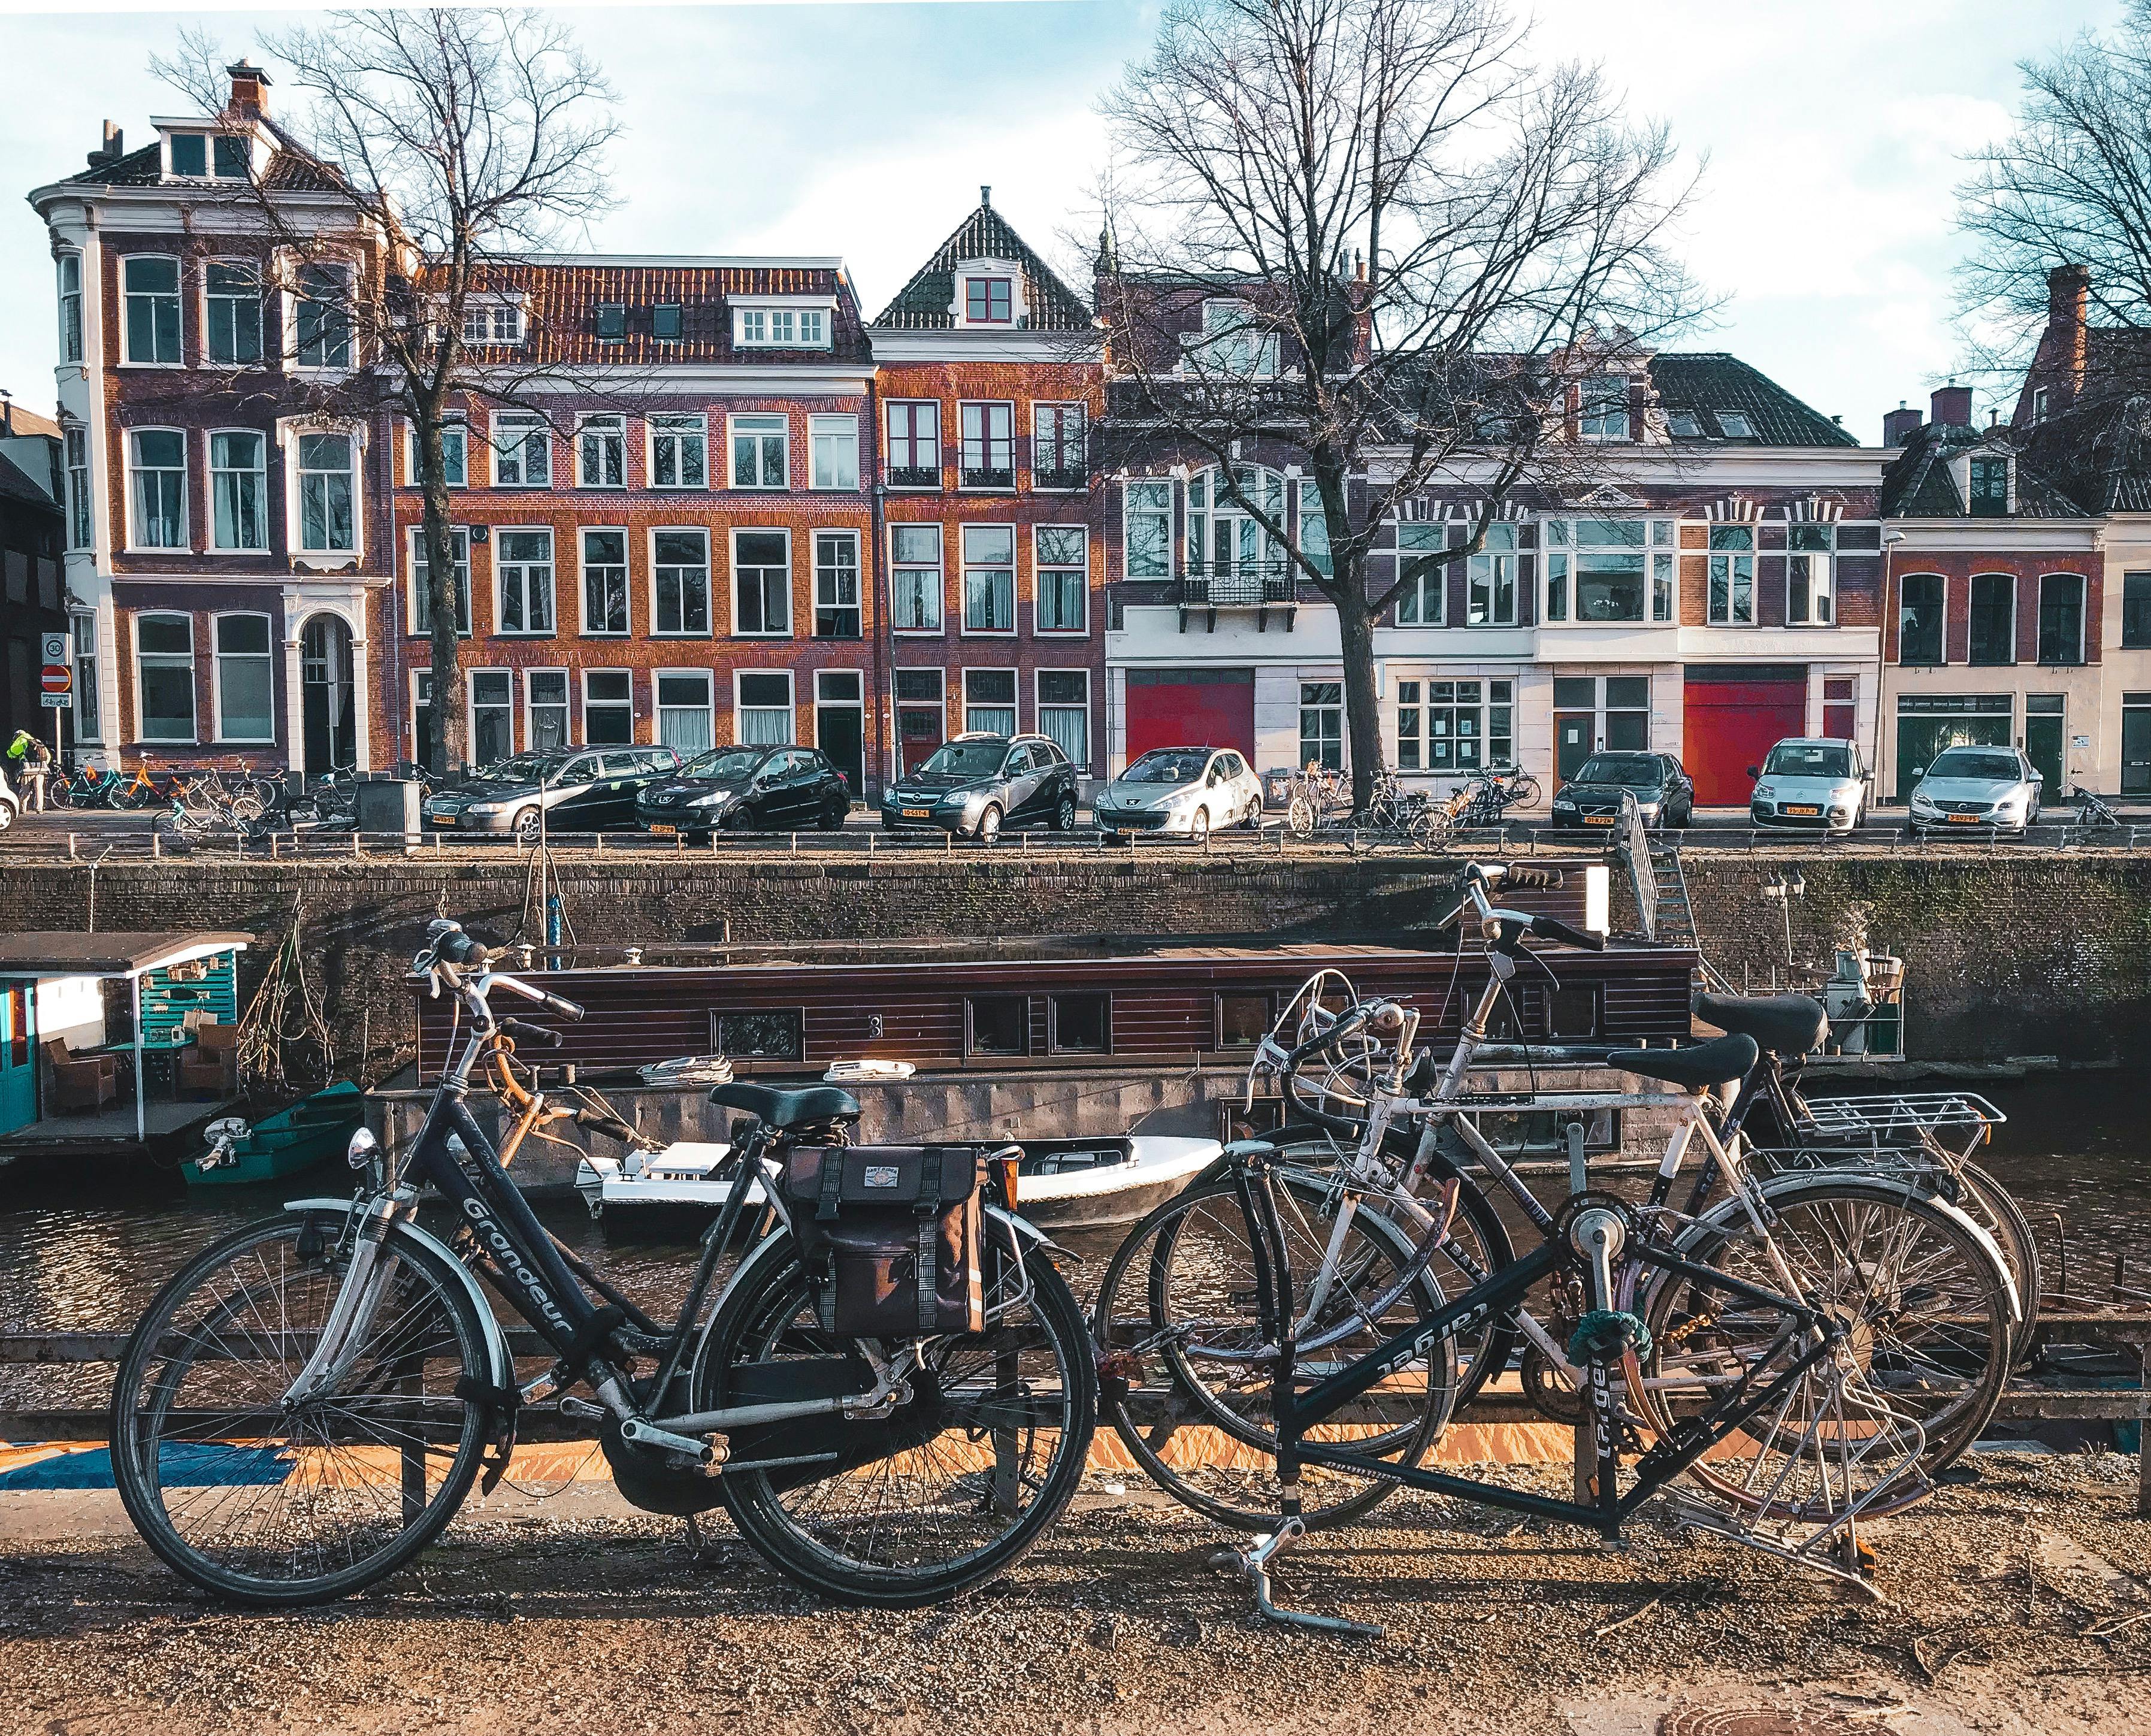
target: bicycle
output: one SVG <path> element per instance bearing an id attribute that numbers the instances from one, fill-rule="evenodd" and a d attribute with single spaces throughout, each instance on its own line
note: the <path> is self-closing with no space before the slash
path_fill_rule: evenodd
<path id="1" fill-rule="evenodd" d="M 159 1292 L 129 1338 L 115 1383 L 111 1442 L 115 1480 L 129 1516 L 157 1556 L 195 1585 L 244 1604 L 285 1607 L 342 1597 L 396 1572 L 438 1535 L 483 1473 L 488 1490 L 506 1470 L 520 1410 L 553 1399 L 562 1413 L 594 1425 L 623 1496 L 649 1511 L 681 1514 L 725 1505 L 747 1542 L 778 1572 L 827 1597 L 893 1608 L 959 1596 L 1006 1571 L 1065 1507 L 1080 1480 L 1096 1414 L 1088 1330 L 1043 1237 L 1013 1210 L 1013 1162 L 993 1164 L 979 1237 L 977 1330 L 859 1339 L 822 1326 L 822 1273 L 809 1267 L 783 1187 L 762 1189 L 772 1226 L 711 1300 L 717 1263 L 759 1182 L 847 1146 L 859 1106 L 843 1091 L 721 1085 L 710 1101 L 752 1119 L 734 1134 L 740 1163 L 675 1321 L 664 1325 L 559 1245 L 534 1217 L 468 1101 L 480 1067 L 522 1078 L 516 1047 L 557 1045 L 559 1032 L 493 1013 L 490 997 L 504 990 L 574 1020 L 580 1008 L 494 966 L 501 955 L 444 919 L 432 924 L 413 971 L 456 1000 L 464 1035 L 414 1141 L 392 1158 L 363 1131 L 351 1142 L 360 1183 L 352 1197 L 303 1199 L 206 1249 Z M 524 1379 L 481 1283 L 538 1333 L 550 1366 Z M 418 1222 L 418 1197 L 429 1187 L 444 1196 L 458 1232 L 446 1242 Z"/>
<path id="2" fill-rule="evenodd" d="M 2068 795 L 2075 807 L 2075 824 L 2078 829 L 2101 829 L 2119 827 L 2122 823 L 2120 817 L 2105 799 L 2082 785 L 2073 783 Z"/>
<path id="3" fill-rule="evenodd" d="M 1339 816 L 1349 814 L 1352 801 L 1349 777 L 1340 769 L 1324 767 L 1317 761 L 1309 761 L 1303 770 L 1285 779 L 1286 828 L 1295 838 L 1305 840 L 1318 829 L 1337 823 Z"/>
<path id="4" fill-rule="evenodd" d="M 1463 800 L 1453 815 L 1454 825 L 1461 828 L 1500 825 L 1512 808 L 1530 807 L 1538 800 L 1541 790 L 1534 776 L 1517 767 L 1506 772 L 1498 771 L 1485 772 L 1471 780 L 1460 793 Z"/>

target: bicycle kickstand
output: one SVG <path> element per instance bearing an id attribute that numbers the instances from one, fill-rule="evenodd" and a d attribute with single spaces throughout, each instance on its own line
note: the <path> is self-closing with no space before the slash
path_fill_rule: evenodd
<path id="1" fill-rule="evenodd" d="M 1382 1626 L 1281 1607 L 1272 1601 L 1269 1564 L 1273 1559 L 1303 1540 L 1306 1535 L 1305 1523 L 1297 1514 L 1285 1516 L 1275 1531 L 1259 1536 L 1248 1550 L 1227 1550 L 1212 1557 L 1212 1564 L 1224 1568 L 1237 1567 L 1249 1582 L 1258 1614 L 1269 1622 L 1330 1633 L 1374 1638 L 1385 1637 L 1386 1630 Z"/>

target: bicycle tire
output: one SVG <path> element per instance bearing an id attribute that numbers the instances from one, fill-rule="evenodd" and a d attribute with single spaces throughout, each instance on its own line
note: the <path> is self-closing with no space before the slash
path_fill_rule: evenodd
<path id="1" fill-rule="evenodd" d="M 345 1401 L 347 1410 L 363 1400 L 394 1420 L 414 1378 L 428 1383 L 418 1404 L 440 1424 L 411 1425 L 400 1447 L 386 1422 L 359 1426 L 359 1440 L 332 1440 L 332 1417 L 313 1439 L 281 1408 L 279 1393 L 298 1372 L 308 1322 L 317 1330 L 346 1269 L 337 1248 L 344 1213 L 297 1211 L 256 1222 L 215 1243 L 175 1276 L 149 1303 L 124 1350 L 114 1389 L 111 1460 L 117 1490 L 130 1519 L 155 1555 L 193 1584 L 238 1603 L 266 1607 L 305 1606 L 346 1597 L 395 1573 L 435 1538 L 460 1506 L 479 1470 L 489 1413 L 463 1383 L 491 1386 L 488 1329 L 458 1272 L 422 1244 L 399 1236 L 384 1245 L 391 1285 L 404 1273 L 417 1299 L 374 1317 L 386 1349 L 360 1360 L 367 1377 Z M 215 1401 L 259 1339 L 250 1331 L 235 1344 L 218 1326 L 240 1318 L 277 1320 L 256 1404 L 220 1404 L 190 1421 L 195 1440 L 163 1433 L 181 1396 Z M 379 1531 L 390 1498 L 402 1521 L 377 1544 L 329 1572 L 297 1572 L 304 1523 L 317 1520 L 324 1530 L 348 1514 L 358 1537 Z M 224 1514 L 241 1519 L 240 1544 L 215 1555 L 200 1537 L 190 1540 L 167 1496 L 184 1488 L 220 1491 L 195 1522 L 198 1531 Z M 185 1304 L 225 1267 L 235 1268 L 251 1249 L 259 1283 L 185 1325 L 176 1353 L 170 1339 Z M 446 1441 L 448 1461 L 416 1511 L 408 1490 L 408 1444 L 418 1441 L 421 1494 Z M 277 1526 L 249 1516 L 285 1493 L 295 1497 Z M 397 1454 L 397 1480 L 382 1483 L 377 1455 Z M 221 1476 L 225 1481 L 166 1484 L 169 1469 L 185 1477 Z M 281 1243 L 274 1273 L 259 1250 Z M 279 1492 L 251 1498 L 230 1492 L 247 1488 Z M 294 1346 L 286 1321 L 302 1323 Z M 134 1395 L 155 1399 L 146 1415 Z M 200 1364 L 202 1383 L 185 1388 Z"/>
<path id="2" fill-rule="evenodd" d="M 951 1338 L 932 1402 L 951 1406 L 940 1379 L 960 1355 L 991 1358 L 997 1391 L 1016 1381 L 1025 1415 L 1037 1415 L 1040 1386 L 1017 1358 L 1040 1355 L 1033 1339 L 1041 1335 L 1060 1382 L 1057 1428 L 974 1429 L 960 1421 L 944 1428 L 925 1444 L 838 1475 L 778 1490 L 767 1470 L 727 1470 L 719 1486 L 739 1532 L 767 1564 L 793 1582 L 836 1602 L 889 1608 L 913 1608 L 957 1597 L 1004 1574 L 1059 1517 L 1081 1484 L 1096 1420 L 1096 1379 L 1089 1333 L 1081 1306 L 1045 1253 L 1034 1247 L 1020 1261 L 1035 1307 L 1027 1327 L 989 1324 L 987 1333 Z M 726 1291 L 696 1362 L 693 1389 L 698 1410 L 724 1404 L 731 1368 L 797 1352 L 828 1355 L 838 1344 L 814 1324 L 812 1296 L 792 1237 L 780 1231 L 747 1258 Z M 995 1440 L 993 1469 L 964 1471 L 940 1513 L 903 1515 L 877 1499 L 863 1526 L 845 1522 L 832 1491 L 864 1475 L 878 1478 L 884 1491 L 932 1467 L 949 1434 Z M 848 1555 L 841 1544 L 892 1551 L 930 1527 L 928 1549 L 997 1506 L 1010 1488 L 1032 1491 L 1033 1497 L 1008 1526 L 953 1557 L 902 1566 Z M 989 1227 L 982 1252 L 989 1310 L 1013 1268 L 999 1228 Z M 1041 1470 L 1008 1469 L 1005 1436 L 1054 1435 Z M 974 1422 L 996 1414 L 990 1399 L 968 1411 Z M 898 1467 L 898 1459 L 920 1461 L 914 1469 Z"/>
<path id="3" fill-rule="evenodd" d="M 2012 1353 L 2012 1365 L 2028 1363 L 2035 1353 L 2043 1281 L 2043 1266 L 2034 1230 L 2022 1208 L 1994 1175 L 1980 1165 L 1964 1161 L 1955 1165 L 1955 1172 L 1964 1188 L 1959 1203 L 1992 1236 L 2002 1253 L 2016 1288 L 2019 1313 Z"/>

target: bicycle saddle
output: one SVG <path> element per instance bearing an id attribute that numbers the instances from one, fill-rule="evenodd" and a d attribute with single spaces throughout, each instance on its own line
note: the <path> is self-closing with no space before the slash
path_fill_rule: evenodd
<path id="1" fill-rule="evenodd" d="M 858 1101 L 848 1092 L 829 1086 L 785 1090 L 735 1081 L 712 1088 L 708 1099 L 714 1105 L 736 1109 L 753 1116 L 771 1128 L 784 1128 L 839 1119 L 856 1119 L 862 1112 Z"/>
<path id="2" fill-rule="evenodd" d="M 1782 1057 L 1798 1057 L 1820 1048 L 1828 1035 L 1829 1021 L 1823 1005 L 1811 996 L 1793 994 L 1750 997 L 1702 993 L 1696 996 L 1692 1005 L 1697 1017 L 1721 1030 L 1752 1036 L 1760 1049 Z"/>
<path id="3" fill-rule="evenodd" d="M 1754 1039 L 1740 1033 L 1681 1048 L 1611 1050 L 1606 1055 L 1606 1065 L 1632 1074 L 1683 1086 L 1708 1086 L 1742 1078 L 1754 1066 L 1760 1051 Z"/>

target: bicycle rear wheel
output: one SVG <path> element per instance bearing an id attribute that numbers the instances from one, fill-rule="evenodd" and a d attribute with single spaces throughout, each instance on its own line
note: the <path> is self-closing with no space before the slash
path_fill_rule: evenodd
<path id="1" fill-rule="evenodd" d="M 345 1372 L 321 1396 L 290 1405 L 285 1398 L 316 1347 L 350 1266 L 343 1213 L 291 1212 L 246 1227 L 208 1249 L 168 1283 L 149 1305 L 124 1352 L 114 1392 L 112 1465 L 122 1503 L 149 1546 L 180 1575 L 215 1594 L 260 1607 L 301 1605 L 344 1597 L 391 1574 L 418 1554 L 453 1516 L 478 1470 L 489 1414 L 476 1393 L 491 1386 L 488 1328 L 458 1272 L 418 1244 L 392 1237 L 382 1247 L 378 1303 L 354 1340 Z"/>

